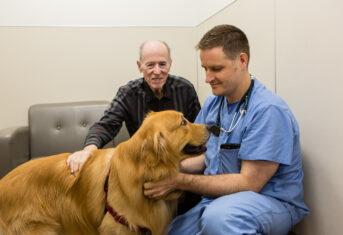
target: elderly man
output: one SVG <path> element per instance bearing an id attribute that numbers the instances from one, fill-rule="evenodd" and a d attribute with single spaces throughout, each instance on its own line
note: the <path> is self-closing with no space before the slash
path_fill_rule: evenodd
<path id="1" fill-rule="evenodd" d="M 135 133 L 140 126 L 146 114 L 150 111 L 159 111 L 171 109 L 182 112 L 187 119 L 193 123 L 200 109 L 200 106 L 196 92 L 192 84 L 187 80 L 181 77 L 174 76 L 169 74 L 172 62 L 169 45 L 162 41 L 154 40 L 143 43 L 140 48 L 140 57 L 137 63 L 139 71 L 143 73 L 143 77 L 136 80 L 131 81 L 124 86 L 120 87 L 109 108 L 105 113 L 103 117 L 91 127 L 85 141 L 84 149 L 73 153 L 68 159 L 67 163 L 72 173 L 77 172 L 87 159 L 91 156 L 90 153 L 93 149 L 101 148 L 115 137 L 119 131 L 124 121 L 131 137 Z"/>

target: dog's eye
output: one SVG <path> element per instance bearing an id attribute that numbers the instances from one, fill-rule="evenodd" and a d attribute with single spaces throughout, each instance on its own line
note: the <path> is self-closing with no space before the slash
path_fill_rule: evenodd
<path id="1" fill-rule="evenodd" d="M 182 120 L 181 125 L 183 126 L 187 125 L 187 121 L 186 120 Z"/>

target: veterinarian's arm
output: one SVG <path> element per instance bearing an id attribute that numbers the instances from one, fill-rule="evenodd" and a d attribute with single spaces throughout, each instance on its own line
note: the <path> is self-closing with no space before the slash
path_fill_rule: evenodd
<path id="1" fill-rule="evenodd" d="M 175 177 L 166 179 L 155 183 L 149 182 L 144 184 L 145 189 L 144 194 L 149 197 L 158 199 L 177 189 L 180 190 L 189 191 L 204 195 L 216 197 L 230 194 L 242 191 L 250 191 L 259 192 L 275 173 L 279 165 L 278 163 L 267 161 L 248 161 L 246 160 L 242 162 L 241 172 L 238 174 L 205 175 L 196 175 L 180 173 Z"/>
<path id="2" fill-rule="evenodd" d="M 202 174 L 205 168 L 205 154 L 203 154 L 195 157 L 187 158 L 180 163 L 180 171 L 184 173 L 191 174 Z"/>
<path id="3" fill-rule="evenodd" d="M 97 146 L 93 144 L 85 147 L 83 150 L 79 151 L 76 152 L 69 156 L 67 160 L 67 166 L 71 167 L 70 168 L 70 172 L 73 174 L 78 171 L 81 167 L 91 155 L 91 152 L 96 149 L 97 149 Z"/>

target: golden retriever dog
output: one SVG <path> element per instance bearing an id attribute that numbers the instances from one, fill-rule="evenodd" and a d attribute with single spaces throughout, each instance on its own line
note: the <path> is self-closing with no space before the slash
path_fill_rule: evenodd
<path id="1" fill-rule="evenodd" d="M 17 167 L 0 180 L 0 234 L 13 235 L 17 234 L 30 235 L 42 234 L 46 235 L 65 234 L 70 235 L 87 234 L 108 234 L 127 235 L 146 234 L 159 235 L 164 234 L 173 216 L 173 205 L 180 194 L 179 192 L 173 192 L 165 198 L 156 200 L 145 197 L 143 193 L 143 184 L 148 181 L 157 181 L 178 173 L 180 159 L 192 156 L 184 153 L 185 146 L 204 146 L 210 135 L 207 126 L 189 123 L 181 113 L 174 111 L 150 112 L 139 129 L 130 139 L 114 148 L 97 150 L 92 151 L 92 155 L 75 175 L 71 175 L 66 163 L 67 159 L 70 153 L 66 153 L 29 161 Z"/>

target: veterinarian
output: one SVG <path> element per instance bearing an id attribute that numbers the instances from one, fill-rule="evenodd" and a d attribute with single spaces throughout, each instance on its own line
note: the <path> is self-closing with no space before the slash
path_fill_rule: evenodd
<path id="1" fill-rule="evenodd" d="M 177 217 L 170 226 L 168 234 L 199 234 L 220 235 L 257 234 L 284 235 L 309 212 L 303 200 L 303 188 L 302 183 L 303 175 L 298 124 L 286 103 L 278 96 L 268 89 L 256 78 L 248 72 L 248 65 L 250 56 L 248 40 L 245 34 L 239 29 L 230 25 L 219 25 L 207 32 L 200 41 L 197 46 L 200 52 L 201 64 L 206 73 L 206 82 L 211 86 L 213 94 L 207 98 L 195 122 L 211 126 L 212 133 L 207 145 L 207 151 L 205 155 L 185 160 L 181 164 L 182 173 L 175 177 L 158 182 L 149 182 L 144 185 L 146 196 L 157 199 L 174 190 L 181 190 L 190 191 L 203 195 L 202 201 L 186 213 Z"/>
<path id="2" fill-rule="evenodd" d="M 150 111 L 159 111 L 171 109 L 182 112 L 189 121 L 193 122 L 200 110 L 200 104 L 195 90 L 192 84 L 186 79 L 169 74 L 172 63 L 169 46 L 164 41 L 154 40 L 144 42 L 140 47 L 139 58 L 137 65 L 140 72 L 143 73 L 143 77 L 129 82 L 124 86 L 120 87 L 109 108 L 105 113 L 103 117 L 91 127 L 86 137 L 83 150 L 75 152 L 68 158 L 67 163 L 72 173 L 77 172 L 89 157 L 92 150 L 101 148 L 113 139 L 120 130 L 124 121 L 130 136 L 134 134 L 141 125 L 146 114 Z M 195 204 L 200 198 L 187 192 L 187 197 L 183 198 L 184 202 L 180 203 L 179 208 L 179 213 L 182 213 L 189 208 L 188 204 Z"/>

